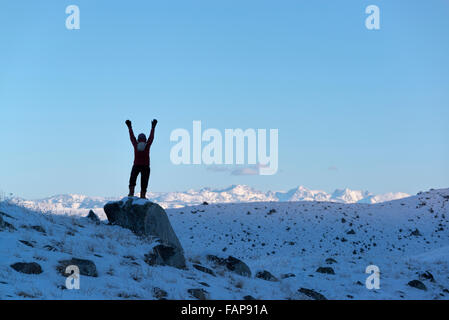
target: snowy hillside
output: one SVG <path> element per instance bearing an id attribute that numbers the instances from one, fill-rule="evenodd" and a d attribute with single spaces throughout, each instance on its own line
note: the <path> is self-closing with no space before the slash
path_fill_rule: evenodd
<path id="1" fill-rule="evenodd" d="M 154 244 L 137 237 L 128 230 L 102 222 L 98 225 L 85 218 L 30 211 L 5 202 L 0 203 L 0 299 L 23 298 L 55 299 L 152 299 L 164 297 L 171 299 L 191 299 L 199 292 L 212 299 L 242 299 L 249 296 L 258 299 L 308 299 L 318 293 L 329 299 L 449 299 L 449 188 L 422 193 L 405 199 L 376 204 L 321 202 L 266 202 L 204 205 L 166 210 L 171 222 L 185 250 L 188 268 L 182 271 L 171 267 L 149 266 L 145 261 L 145 256 Z M 65 290 L 65 278 L 57 272 L 58 260 L 74 258 L 91 260 L 96 266 L 98 277 L 81 276 L 81 290 Z M 230 255 L 242 260 L 251 268 L 252 276 L 246 277 L 218 268 L 206 257 L 210 254 L 225 258 Z M 380 290 L 367 290 L 365 268 L 374 264 L 380 268 Z M 43 272 L 39 274 L 24 274 L 16 271 L 10 266 L 18 262 L 36 262 Z M 193 264 L 208 268 L 214 275 L 196 269 Z"/>
<path id="2" fill-rule="evenodd" d="M 409 195 L 405 193 L 390 193 L 382 195 L 374 195 L 366 191 L 359 191 L 347 189 L 339 189 L 330 194 L 323 191 L 311 190 L 301 186 L 285 192 L 262 192 L 244 185 L 234 185 L 224 189 L 216 189 L 204 188 L 200 190 L 191 190 L 184 192 L 150 193 L 147 196 L 151 201 L 159 203 L 163 208 L 176 208 L 201 204 L 205 201 L 209 203 L 233 203 L 271 201 L 281 202 L 288 201 L 326 201 L 346 203 L 354 203 L 358 202 L 367 203 L 376 203 L 408 197 Z M 102 209 L 105 203 L 112 200 L 118 200 L 118 198 L 89 197 L 84 195 L 70 194 L 68 195 L 59 195 L 37 200 L 27 200 L 19 198 L 15 198 L 11 199 L 12 202 L 31 209 L 42 211 L 51 211 L 55 213 L 65 213 L 79 215 L 84 215 L 91 209 L 99 210 L 102 216 Z"/>

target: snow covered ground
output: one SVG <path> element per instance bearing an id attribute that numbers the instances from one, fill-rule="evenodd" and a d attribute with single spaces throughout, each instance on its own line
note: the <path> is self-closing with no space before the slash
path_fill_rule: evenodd
<path id="1" fill-rule="evenodd" d="M 83 217 L 32 211 L 7 202 L 0 203 L 0 215 L 3 221 L 13 225 L 16 230 L 0 229 L 0 299 L 32 298 L 37 299 L 155 299 L 155 287 L 165 290 L 168 299 L 193 299 L 188 289 L 205 289 L 211 299 L 241 299 L 248 294 L 257 299 L 309 299 L 297 289 L 304 288 L 314 290 L 329 299 L 449 299 L 449 189 L 440 189 L 418 194 L 412 197 L 377 204 L 321 202 L 264 202 L 202 205 L 166 210 L 174 229 L 183 245 L 188 263 L 188 270 L 146 265 L 144 258 L 154 244 L 120 227 L 107 225 L 105 221 L 98 225 Z M 91 260 L 97 267 L 98 277 L 81 276 L 80 290 L 65 290 L 65 278 L 56 271 L 58 261 L 74 257 Z M 228 271 L 215 268 L 205 257 L 209 254 L 225 257 L 231 255 L 244 261 L 250 268 L 253 274 L 251 278 L 240 276 Z M 380 268 L 380 289 L 368 290 L 364 284 L 368 276 L 364 271 L 371 264 Z M 35 275 L 16 272 L 10 265 L 18 262 L 37 262 L 44 272 Z M 256 278 L 254 274 L 265 269 L 276 277 L 279 281 L 269 281 Z M 194 263 L 213 269 L 216 277 L 193 268 Z M 423 290 L 408 285 L 411 280 L 419 280 L 427 289 Z M 319 267 L 332 268 L 334 274 L 316 272 Z M 282 275 L 291 273 L 295 275 L 282 280 Z"/>

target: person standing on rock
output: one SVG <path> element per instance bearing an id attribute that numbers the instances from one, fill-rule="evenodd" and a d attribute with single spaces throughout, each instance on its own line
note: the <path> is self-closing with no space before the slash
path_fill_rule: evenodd
<path id="1" fill-rule="evenodd" d="M 135 189 L 136 183 L 137 178 L 140 173 L 141 177 L 141 191 L 140 198 L 146 199 L 146 194 L 149 180 L 150 172 L 150 148 L 153 142 L 154 138 L 154 134 L 155 128 L 157 124 L 157 120 L 153 118 L 152 123 L 152 127 L 148 141 L 144 133 L 139 134 L 137 140 L 133 132 L 131 120 L 126 120 L 126 124 L 129 130 L 130 139 L 134 149 L 134 161 L 133 166 L 131 172 L 129 183 L 129 192 L 128 196 L 133 198 Z"/>

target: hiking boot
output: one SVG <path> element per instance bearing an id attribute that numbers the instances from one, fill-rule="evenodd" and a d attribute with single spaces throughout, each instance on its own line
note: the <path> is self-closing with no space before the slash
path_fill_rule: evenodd
<path id="1" fill-rule="evenodd" d="M 140 197 L 142 199 L 147 199 L 146 196 L 146 192 L 141 192 Z"/>
<path id="2" fill-rule="evenodd" d="M 129 187 L 129 192 L 128 197 L 133 197 L 134 195 L 134 187 Z"/>

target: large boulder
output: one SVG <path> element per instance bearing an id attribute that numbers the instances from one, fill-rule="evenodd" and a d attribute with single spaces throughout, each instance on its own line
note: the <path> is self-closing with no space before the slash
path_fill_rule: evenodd
<path id="1" fill-rule="evenodd" d="M 143 236 L 155 238 L 159 241 L 159 245 L 155 247 L 153 251 L 147 255 L 147 262 L 152 265 L 167 265 L 179 268 L 186 268 L 185 260 L 183 248 L 171 225 L 165 210 L 157 204 L 150 201 L 136 198 L 127 197 L 120 201 L 110 202 L 104 206 L 104 210 L 110 223 L 116 225 L 129 229 L 139 236 Z"/>

